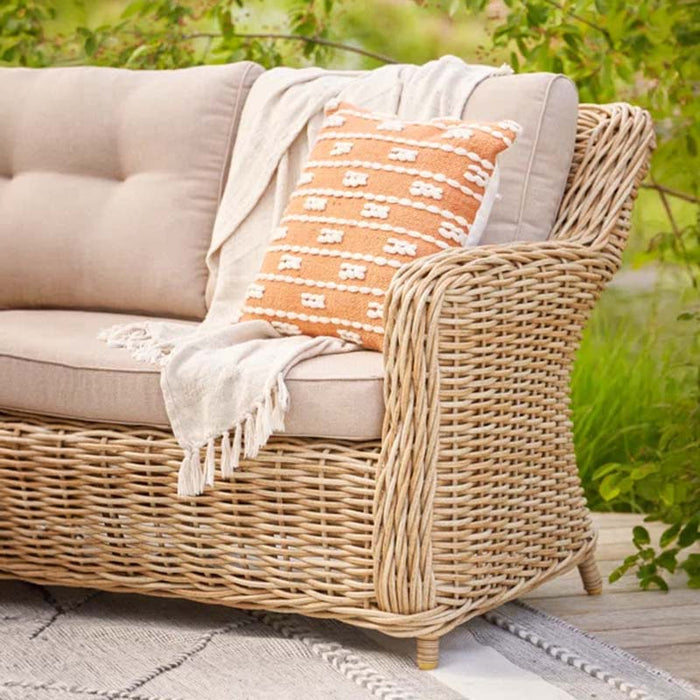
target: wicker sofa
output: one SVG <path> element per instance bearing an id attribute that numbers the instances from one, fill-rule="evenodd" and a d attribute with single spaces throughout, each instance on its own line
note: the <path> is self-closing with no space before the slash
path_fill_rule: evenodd
<path id="1" fill-rule="evenodd" d="M 569 410 L 569 376 L 582 330 L 599 295 L 618 267 L 629 229 L 631 208 L 655 141 L 649 114 L 625 104 L 579 106 L 574 159 L 550 240 L 451 250 L 409 264 L 396 274 L 385 305 L 386 342 L 383 357 L 384 418 L 380 439 L 358 440 L 276 435 L 256 459 L 244 461 L 231 482 L 219 480 L 204 496 L 182 501 L 175 498 L 180 449 L 166 427 L 43 415 L 19 405 L 0 405 L 0 578 L 192 599 L 210 603 L 331 618 L 417 640 L 417 661 L 423 669 L 437 665 L 439 638 L 460 623 L 501 604 L 578 565 L 587 592 L 600 593 L 602 583 L 593 557 L 595 540 L 575 464 Z M 0 378 L 8 388 L 15 379 L 8 369 Z"/>

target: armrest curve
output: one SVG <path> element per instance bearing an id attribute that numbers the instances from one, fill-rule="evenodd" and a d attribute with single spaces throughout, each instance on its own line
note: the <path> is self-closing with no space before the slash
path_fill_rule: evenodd
<path id="1" fill-rule="evenodd" d="M 497 472 L 500 463 L 505 473 L 527 473 L 535 462 L 567 473 L 574 466 L 568 405 L 569 377 L 574 355 L 591 309 L 618 265 L 618 255 L 570 241 L 552 241 L 449 250 L 412 262 L 397 272 L 388 291 L 384 313 L 385 413 L 380 464 L 375 495 L 375 551 L 381 552 L 375 563 L 375 585 L 380 608 L 405 615 L 435 608 L 445 598 L 446 590 L 465 586 L 459 573 L 450 572 L 449 557 L 436 554 L 434 519 L 451 520 L 463 507 L 454 495 L 472 488 L 474 471 Z M 487 488 L 488 478 L 476 488 Z"/>

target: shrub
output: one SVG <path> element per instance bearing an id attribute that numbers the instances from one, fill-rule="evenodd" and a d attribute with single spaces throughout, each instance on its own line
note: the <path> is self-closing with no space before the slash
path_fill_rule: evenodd
<path id="1" fill-rule="evenodd" d="M 645 294 L 630 298 L 615 292 L 607 294 L 586 331 L 573 376 L 573 408 L 577 457 L 589 502 L 594 509 L 647 513 L 647 521 L 662 521 L 669 526 L 662 535 L 657 549 L 651 543 L 648 531 L 642 527 L 634 528 L 633 539 L 637 552 L 627 558 L 611 576 L 613 582 L 634 567 L 643 588 L 654 586 L 667 589 L 662 573 L 685 569 L 690 587 L 700 587 L 700 563 L 698 554 L 686 552 L 698 541 L 700 514 L 700 339 L 685 313 L 680 321 L 675 320 L 678 299 L 655 298 Z"/>

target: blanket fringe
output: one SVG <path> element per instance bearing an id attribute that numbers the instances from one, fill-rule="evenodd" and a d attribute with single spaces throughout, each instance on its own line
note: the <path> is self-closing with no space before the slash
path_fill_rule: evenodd
<path id="1" fill-rule="evenodd" d="M 147 323 L 135 323 L 131 324 L 120 324 L 101 330 L 98 334 L 98 339 L 104 342 L 110 347 L 123 348 L 128 350 L 133 359 L 153 365 L 162 366 L 168 358 L 173 348 L 172 344 L 160 342 L 151 334 Z"/>
<path id="2" fill-rule="evenodd" d="M 514 71 L 512 67 L 506 63 L 502 63 L 491 75 L 492 77 L 496 77 L 508 75 L 513 75 Z"/>
<path id="3" fill-rule="evenodd" d="M 255 458 L 274 432 L 284 430 L 284 417 L 289 404 L 289 395 L 281 373 L 262 399 L 253 407 L 252 411 L 241 418 L 232 429 L 233 433 L 233 441 L 229 431 L 225 431 L 222 435 L 209 438 L 208 442 L 185 448 L 185 456 L 181 464 L 178 476 L 178 497 L 190 497 L 202 494 L 207 487 L 213 487 L 215 482 L 217 441 L 220 449 L 219 466 L 221 477 L 229 480 L 239 465 L 242 456 L 248 459 Z M 202 462 L 202 450 L 206 451 Z"/>

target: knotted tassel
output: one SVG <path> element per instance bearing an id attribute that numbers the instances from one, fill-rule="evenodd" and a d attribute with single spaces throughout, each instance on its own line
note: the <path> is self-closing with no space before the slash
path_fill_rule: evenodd
<path id="1" fill-rule="evenodd" d="M 239 467 L 241 451 L 242 431 L 241 423 L 238 423 L 235 428 L 234 437 L 231 450 L 231 471 L 233 472 Z"/>
<path id="2" fill-rule="evenodd" d="M 205 476 L 205 486 L 213 487 L 215 479 L 215 468 L 216 464 L 215 459 L 215 442 L 213 438 L 210 438 L 207 445 L 205 461 L 205 468 L 204 472 Z"/>
<path id="3" fill-rule="evenodd" d="M 204 475 L 202 470 L 200 449 L 195 447 L 192 451 L 191 464 L 194 484 L 196 485 L 193 495 L 199 495 L 203 493 L 204 489 Z"/>
<path id="4" fill-rule="evenodd" d="M 228 430 L 221 435 L 221 477 L 229 480 L 240 463 L 241 457 L 254 458 L 273 432 L 284 430 L 284 417 L 289 404 L 289 395 L 281 374 L 264 397 L 243 420 L 236 424 L 233 434 L 233 440 Z M 199 495 L 204 492 L 205 488 L 214 486 L 216 473 L 216 439 L 210 438 L 207 443 L 203 466 L 201 460 L 201 448 L 188 448 L 178 474 L 178 496 L 187 497 Z"/>
<path id="5" fill-rule="evenodd" d="M 262 403 L 257 405 L 255 415 L 256 421 L 255 444 L 255 456 L 268 439 L 271 433 L 271 396 L 268 394 Z"/>
<path id="6" fill-rule="evenodd" d="M 223 479 L 229 479 L 233 476 L 233 471 L 231 449 L 230 436 L 228 432 L 224 432 L 221 439 L 221 475 Z"/>
<path id="7" fill-rule="evenodd" d="M 255 420 L 252 413 L 245 418 L 242 440 L 243 442 L 243 453 L 246 458 L 250 458 L 254 456 L 255 430 Z"/>
<path id="8" fill-rule="evenodd" d="M 285 427 L 285 417 L 289 402 L 289 397 L 287 389 L 281 374 L 280 374 L 273 392 L 272 423 L 272 429 L 275 431 L 283 431 Z"/>
<path id="9" fill-rule="evenodd" d="M 178 473 L 178 480 L 177 495 L 180 497 L 188 497 L 197 495 L 202 492 L 199 487 L 199 472 L 194 459 L 195 450 L 187 450 Z"/>

